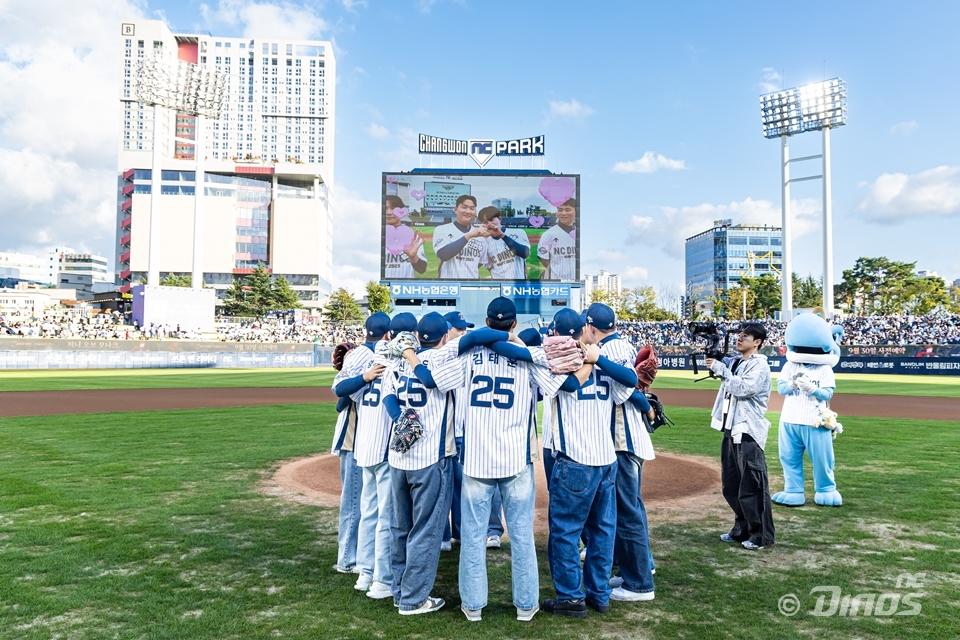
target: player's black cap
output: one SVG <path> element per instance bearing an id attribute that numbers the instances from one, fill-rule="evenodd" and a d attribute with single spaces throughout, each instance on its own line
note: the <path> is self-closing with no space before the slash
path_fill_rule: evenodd
<path id="1" fill-rule="evenodd" d="M 462 330 L 475 327 L 474 323 L 468 323 L 463 316 L 461 312 L 456 311 L 445 314 L 443 317 L 449 323 L 451 327 Z"/>
<path id="2" fill-rule="evenodd" d="M 491 301 L 487 309 L 487 317 L 492 320 L 512 320 L 516 318 L 516 307 L 512 300 L 501 296 Z"/>

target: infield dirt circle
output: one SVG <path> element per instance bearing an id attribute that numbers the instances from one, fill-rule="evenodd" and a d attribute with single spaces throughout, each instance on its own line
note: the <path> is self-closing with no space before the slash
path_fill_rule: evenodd
<path id="1" fill-rule="evenodd" d="M 711 501 L 722 500 L 719 495 L 720 481 L 719 465 L 711 461 L 658 453 L 656 459 L 643 463 L 643 499 L 647 507 L 669 506 L 707 499 Z M 339 507 L 341 487 L 338 457 L 329 453 L 295 460 L 282 464 L 268 484 L 267 491 L 276 495 L 306 503 L 330 507 Z M 542 461 L 535 461 L 536 507 L 534 527 L 538 533 L 547 533 L 547 519 L 548 495 Z"/>

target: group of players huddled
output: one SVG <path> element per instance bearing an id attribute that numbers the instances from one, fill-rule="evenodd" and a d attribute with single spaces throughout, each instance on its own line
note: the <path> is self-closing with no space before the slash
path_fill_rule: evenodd
<path id="1" fill-rule="evenodd" d="M 647 426 L 656 416 L 643 390 L 652 382 L 656 362 L 617 335 L 614 310 L 595 302 L 581 315 L 570 309 L 559 310 L 545 334 L 533 327 L 517 333 L 516 306 L 501 296 L 488 305 L 486 327 L 473 330 L 460 313 L 427 313 L 418 322 L 412 314 L 372 314 L 365 323 L 366 343 L 339 346 L 334 361 L 339 370 L 332 386 L 340 401 L 332 451 L 339 456 L 342 484 L 337 572 L 359 574 L 355 587 L 373 599 L 392 598 L 401 615 L 428 613 L 444 607 L 444 600 L 432 595 L 441 549 L 450 547 L 444 532 L 454 504 L 454 538 L 460 537 L 459 586 L 462 610 L 468 620 L 479 622 L 488 597 L 486 547 L 499 545 L 499 538 L 488 533 L 490 520 L 499 521 L 501 506 L 509 536 L 514 604 L 518 620 L 530 621 L 539 610 L 581 619 L 589 609 L 606 613 L 611 599 L 626 602 L 654 600 L 654 569 L 649 547 L 646 514 L 640 492 L 642 463 L 655 457 Z M 534 532 L 535 486 L 533 460 L 538 458 L 537 407 L 543 401 L 543 459 L 550 496 L 548 558 L 556 597 L 540 603 Z M 615 555 L 620 572 L 612 577 Z"/>

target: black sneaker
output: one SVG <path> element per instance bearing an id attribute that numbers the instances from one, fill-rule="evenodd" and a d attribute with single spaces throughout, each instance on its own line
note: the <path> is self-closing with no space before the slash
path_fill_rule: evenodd
<path id="1" fill-rule="evenodd" d="M 575 600 L 561 600 L 551 599 L 543 602 L 542 611 L 549 613 L 567 617 L 583 618 L 587 617 L 586 604 L 583 599 Z"/>
<path id="2" fill-rule="evenodd" d="M 587 607 L 599 613 L 603 614 L 609 612 L 609 605 L 602 605 L 595 601 L 591 599 L 587 598 L 585 601 Z"/>

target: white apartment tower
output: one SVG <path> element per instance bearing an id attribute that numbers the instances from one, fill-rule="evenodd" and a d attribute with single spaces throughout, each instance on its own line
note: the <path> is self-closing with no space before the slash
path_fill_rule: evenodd
<path id="1" fill-rule="evenodd" d="M 601 269 L 599 274 L 595 275 L 586 275 L 584 283 L 585 293 L 589 297 L 593 291 L 601 290 L 611 294 L 619 295 L 622 290 L 621 279 L 619 274 L 610 274 L 607 270 Z"/>
<path id="2" fill-rule="evenodd" d="M 336 64 L 331 43 L 319 41 L 215 37 L 205 33 L 172 33 L 162 21 L 134 20 L 122 24 L 121 99 L 117 229 L 117 278 L 124 292 L 141 280 L 148 270 L 152 189 L 160 185 L 159 275 L 189 275 L 193 268 L 194 198 L 203 197 L 202 267 L 204 283 L 223 291 L 239 276 L 249 274 L 261 262 L 272 274 L 286 276 L 307 307 L 317 307 L 320 299 L 330 292 L 332 265 L 332 216 L 328 205 L 333 175 Z M 229 79 L 221 118 L 207 119 L 203 149 L 205 177 L 203 188 L 196 184 L 196 118 L 164 109 L 160 123 L 153 122 L 153 107 L 137 103 L 134 89 L 138 60 L 159 55 L 172 65 L 182 60 L 222 72 Z M 152 176 L 153 126 L 161 126 L 161 176 Z"/>

